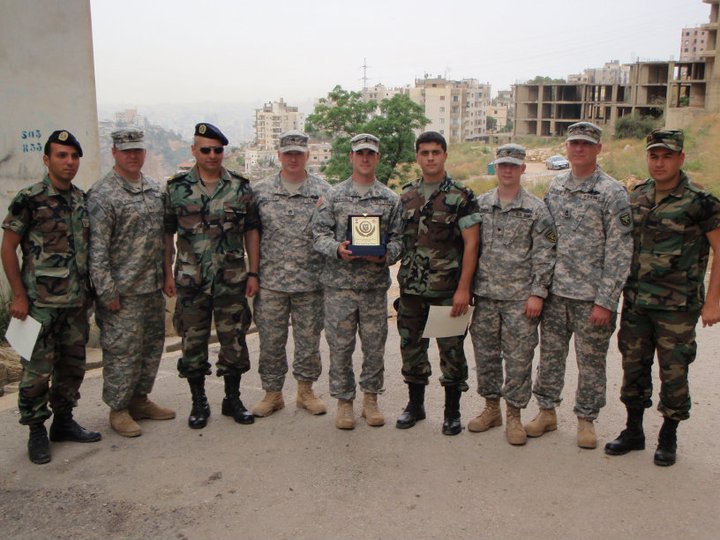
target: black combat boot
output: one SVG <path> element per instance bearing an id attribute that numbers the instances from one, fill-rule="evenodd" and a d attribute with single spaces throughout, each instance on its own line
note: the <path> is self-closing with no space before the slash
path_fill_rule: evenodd
<path id="1" fill-rule="evenodd" d="M 203 429 L 207 424 L 208 419 L 211 413 L 204 386 L 205 380 L 204 376 L 187 378 L 191 390 L 192 398 L 192 408 L 188 420 L 189 427 L 193 429 Z"/>
<path id="2" fill-rule="evenodd" d="M 445 399 L 444 420 L 442 428 L 442 433 L 445 435 L 458 435 L 462 430 L 460 410 L 460 403 L 461 391 L 458 386 L 445 386 Z"/>
<path id="3" fill-rule="evenodd" d="M 415 383 L 408 383 L 409 401 L 403 412 L 398 418 L 396 422 L 396 428 L 401 429 L 407 429 L 413 427 L 417 421 L 425 419 L 426 415 L 424 407 L 425 384 Z"/>
<path id="4" fill-rule="evenodd" d="M 645 450 L 645 438 L 642 425 L 644 410 L 643 408 L 627 408 L 627 418 L 626 427 L 615 440 L 608 442 L 605 446 L 605 453 L 608 455 L 623 455 L 634 450 Z"/>
<path id="5" fill-rule="evenodd" d="M 100 441 L 102 437 L 99 432 L 89 431 L 78 424 L 73 418 L 71 409 L 66 410 L 55 411 L 49 434 L 50 441 L 57 442 L 66 441 L 88 443 Z"/>
<path id="6" fill-rule="evenodd" d="M 225 393 L 225 397 L 222 403 L 222 415 L 233 417 L 236 422 L 242 424 L 254 424 L 254 417 L 252 413 L 248 411 L 239 397 L 240 393 L 239 389 L 240 385 L 241 377 L 237 375 L 228 375 L 224 377 Z"/>
<path id="7" fill-rule="evenodd" d="M 676 463 L 677 433 L 678 421 L 665 416 L 664 421 L 659 433 L 658 444 L 654 457 L 654 463 L 659 466 L 670 466 Z"/>
<path id="8" fill-rule="evenodd" d="M 30 431 L 28 445 L 28 453 L 30 461 L 36 464 L 44 464 L 51 461 L 51 457 L 47 432 L 43 423 L 30 424 L 29 427 Z"/>

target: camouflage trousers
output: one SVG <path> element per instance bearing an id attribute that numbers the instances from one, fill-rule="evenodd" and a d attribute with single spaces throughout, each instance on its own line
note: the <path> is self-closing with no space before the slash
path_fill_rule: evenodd
<path id="1" fill-rule="evenodd" d="M 595 326 L 588 322 L 594 303 L 590 301 L 574 300 L 550 294 L 546 300 L 541 318 L 541 348 L 540 359 L 533 391 L 540 407 L 548 409 L 559 406 L 564 383 L 566 362 L 570 339 L 574 333 L 576 359 L 579 373 L 574 411 L 577 417 L 591 420 L 596 419 L 600 409 L 606 404 L 606 357 L 610 339 L 615 327 L 617 314 L 613 312 L 609 324 L 604 326 Z"/>
<path id="2" fill-rule="evenodd" d="M 320 336 L 323 327 L 323 290 L 317 291 L 290 293 L 280 292 L 261 288 L 254 302 L 254 317 L 258 330 L 260 345 L 258 368 L 264 391 L 282 391 L 288 367 L 286 345 L 288 337 L 288 322 L 292 322 L 294 346 L 293 376 L 297 381 L 318 381 L 322 368 L 319 348 Z"/>
<path id="3" fill-rule="evenodd" d="M 238 376 L 250 369 L 249 355 L 246 343 L 246 334 L 251 322 L 251 314 L 244 294 L 245 282 L 237 286 L 238 294 L 211 295 L 205 294 L 195 288 L 178 287 L 175 313 L 173 323 L 178 334 L 182 339 L 182 355 L 177 364 L 180 377 L 187 378 L 199 377 L 211 374 L 211 366 L 209 362 L 208 345 L 213 315 L 220 347 L 216 369 L 217 376 L 234 375 Z"/>
<path id="4" fill-rule="evenodd" d="M 427 298 L 416 295 L 401 295 L 398 309 L 397 326 L 400 338 L 402 361 L 402 374 L 406 383 L 414 383 L 427 385 L 432 372 L 428 356 L 429 339 L 422 337 L 431 305 L 446 306 L 452 305 L 452 297 L 444 298 Z M 464 348 L 465 335 L 436 339 L 439 352 L 441 373 L 440 382 L 443 386 L 459 386 L 462 391 L 467 391 L 468 368 Z"/>
<path id="5" fill-rule="evenodd" d="M 336 289 L 328 286 L 325 290 L 325 332 L 330 351 L 329 383 L 331 396 L 338 399 L 353 400 L 355 396 L 355 377 L 353 367 L 353 354 L 356 343 L 356 335 L 359 331 L 363 358 L 359 384 L 362 391 L 369 393 L 383 393 L 384 375 L 384 354 L 388 328 L 387 297 L 386 289 L 354 290 Z"/>
<path id="6" fill-rule="evenodd" d="M 164 344 L 165 300 L 161 291 L 152 293 L 120 297 L 120 311 L 112 312 L 101 306 L 96 310 L 96 321 L 100 329 L 100 337 L 103 354 L 103 401 L 114 411 L 126 409 L 134 396 L 148 395 L 152 390 L 162 354 Z"/>
<path id="7" fill-rule="evenodd" d="M 656 349 L 657 353 L 661 385 L 658 409 L 662 415 L 678 421 L 688 419 L 691 403 L 688 382 L 688 370 L 696 355 L 695 328 L 700 314 L 698 309 L 686 312 L 649 309 L 638 307 L 626 302 L 623 307 L 618 340 L 618 344 L 622 357 L 623 379 L 621 391 L 621 401 L 629 408 L 649 408 L 652 404 L 652 366 Z"/>
<path id="8" fill-rule="evenodd" d="M 20 416 L 19 423 L 26 425 L 41 423 L 51 416 L 48 405 L 57 413 L 67 411 L 73 408 L 80 397 L 79 389 L 85 376 L 86 353 L 85 347 L 88 339 L 88 316 L 86 307 L 56 308 L 44 308 L 31 305 L 29 315 L 40 322 L 42 326 L 31 359 L 21 359 L 23 370 L 22 378 L 19 385 L 18 406 Z"/>
<path id="9" fill-rule="evenodd" d="M 526 302 L 496 300 L 475 296 L 475 309 L 470 329 L 475 356 L 479 394 L 485 398 L 496 399 L 503 397 L 507 403 L 518 408 L 526 408 L 531 396 L 532 361 L 538 342 L 538 330 L 539 318 L 532 319 L 527 317 L 524 312 Z M 503 361 L 505 365 L 505 381 L 503 387 Z"/>

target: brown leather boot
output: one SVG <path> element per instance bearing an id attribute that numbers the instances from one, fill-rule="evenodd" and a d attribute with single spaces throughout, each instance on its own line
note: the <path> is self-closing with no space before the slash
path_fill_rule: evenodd
<path id="1" fill-rule="evenodd" d="M 123 409 L 118 411 L 111 410 L 109 417 L 111 428 L 120 435 L 126 437 L 136 437 L 141 435 L 142 433 L 140 426 L 136 423 L 130 415 L 128 409 Z"/>
<path id="2" fill-rule="evenodd" d="M 500 398 L 485 398 L 485 407 L 481 414 L 468 423 L 468 430 L 474 432 L 483 432 L 493 427 L 497 427 L 502 425 L 502 417 L 500 409 Z"/>
<path id="3" fill-rule="evenodd" d="M 521 423 L 521 411 L 520 409 L 509 404 L 506 404 L 506 437 L 508 442 L 512 445 L 525 445 L 527 441 L 527 435 Z"/>
<path id="4" fill-rule="evenodd" d="M 351 400 L 338 399 L 336 419 L 335 425 L 338 429 L 351 430 L 355 428 L 355 421 L 353 409 L 353 401 Z"/>
<path id="5" fill-rule="evenodd" d="M 259 417 L 266 417 L 277 411 L 281 410 L 285 406 L 282 392 L 271 391 L 267 391 L 263 399 L 252 408 L 252 415 Z"/>
<path id="6" fill-rule="evenodd" d="M 138 396 L 134 396 L 130 402 L 128 409 L 130 416 L 135 420 L 149 419 L 154 420 L 166 420 L 173 419 L 177 416 L 174 410 L 160 406 L 148 399 L 147 395 L 140 395 Z"/>
<path id="7" fill-rule="evenodd" d="M 298 408 L 304 408 L 314 415 L 321 415 L 326 413 L 327 411 L 326 407 L 322 400 L 314 394 L 311 381 L 298 381 L 296 404 Z"/>
<path id="8" fill-rule="evenodd" d="M 557 418 L 555 408 L 549 409 L 541 409 L 533 420 L 524 426 L 527 437 L 540 437 L 546 432 L 557 430 Z"/>
<path id="9" fill-rule="evenodd" d="M 364 395 L 362 417 L 366 419 L 368 425 L 375 427 L 383 426 L 385 422 L 384 416 L 378 407 L 377 398 L 377 394 L 365 392 Z"/>

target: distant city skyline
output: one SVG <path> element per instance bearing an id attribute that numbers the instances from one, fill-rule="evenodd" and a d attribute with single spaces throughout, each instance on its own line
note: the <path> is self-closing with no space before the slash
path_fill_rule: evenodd
<path id="1" fill-rule="evenodd" d="M 313 100 L 324 96 L 337 84 L 356 90 L 362 89 L 363 63 L 367 59 L 369 85 L 404 86 L 427 74 L 455 79 L 472 78 L 491 83 L 494 93 L 540 74 L 560 79 L 615 59 L 623 63 L 640 60 L 679 58 L 681 28 L 707 23 L 710 6 L 699 0 L 625 1 L 507 0 L 503 2 L 468 2 L 453 0 L 443 2 L 367 0 L 361 4 L 348 4 L 331 0 L 250 2 L 220 0 L 204 4 L 190 0 L 125 0 L 121 5 L 101 0 L 91 0 L 98 105 L 138 105 L 211 102 L 260 104 L 282 97 L 309 113 Z"/>

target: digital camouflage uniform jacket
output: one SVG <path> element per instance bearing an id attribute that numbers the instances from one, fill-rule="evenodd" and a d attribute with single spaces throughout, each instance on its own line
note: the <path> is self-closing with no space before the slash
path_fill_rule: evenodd
<path id="1" fill-rule="evenodd" d="M 331 187 L 327 182 L 313 175 L 309 175 L 297 192 L 288 192 L 277 173 L 253 185 L 261 226 L 260 282 L 263 289 L 289 293 L 307 292 L 321 290 L 323 286 L 320 277 L 324 264 L 324 256 L 313 250 L 312 216 L 321 199 Z"/>
<path id="2" fill-rule="evenodd" d="M 655 205 L 655 182 L 651 179 L 635 187 L 630 196 L 634 222 L 634 247 L 631 270 L 624 292 L 627 301 L 640 307 L 671 311 L 699 310 L 705 299 L 704 278 L 709 256 L 709 243 L 705 234 L 720 227 L 720 202 L 716 197 L 694 185 L 681 170 L 681 179 L 677 187 L 659 203 Z"/>
<path id="3" fill-rule="evenodd" d="M 12 231 L 21 236 L 22 264 L 21 277 L 29 299 L 34 306 L 56 308 L 82 306 L 89 293 L 88 258 L 89 222 L 85 192 L 73 185 L 67 194 L 58 192 L 46 174 L 43 180 L 20 191 L 9 205 L 9 212 L 2 225 L 3 229 Z"/>
<path id="4" fill-rule="evenodd" d="M 401 241 L 402 225 L 400 202 L 398 195 L 381 183 L 376 180 L 367 193 L 361 196 L 353 187 L 352 177 L 330 188 L 313 218 L 314 249 L 327 257 L 321 278 L 325 286 L 341 289 L 364 290 L 389 288 L 391 281 L 388 268 L 400 258 L 402 247 Z M 381 231 L 387 235 L 386 260 L 384 267 L 370 261 L 359 259 L 347 262 L 338 257 L 337 250 L 340 244 L 347 239 L 349 215 L 362 213 L 381 214 Z"/>
<path id="5" fill-rule="evenodd" d="M 237 292 L 237 286 L 246 280 L 244 237 L 245 231 L 259 228 L 259 220 L 253 194 L 248 180 L 236 173 L 222 168 L 221 177 L 213 194 L 209 195 L 200 181 L 196 166 L 188 172 L 177 175 L 167 182 L 164 226 L 166 235 L 177 233 L 177 258 L 175 268 L 175 278 L 177 286 L 195 289 L 207 295 L 233 294 Z"/>
<path id="6" fill-rule="evenodd" d="M 531 295 L 546 299 L 550 287 L 555 259 L 555 247 L 557 236 L 552 218 L 544 203 L 521 187 L 517 195 L 503 208 L 500 203 L 496 188 L 478 197 L 479 212 L 482 217 L 482 234 L 481 249 L 473 292 L 479 296 L 496 300 L 524 301 Z"/>
<path id="7" fill-rule="evenodd" d="M 471 190 L 447 176 L 427 202 L 419 188 L 420 179 L 404 186 L 401 196 L 403 207 L 402 217 L 405 226 L 403 236 L 403 256 L 398 278 L 402 293 L 432 298 L 443 298 L 453 296 L 458 284 L 461 273 L 464 248 L 462 230 L 480 222 L 481 218 L 476 200 Z"/>
<path id="8" fill-rule="evenodd" d="M 574 185 L 571 171 L 557 175 L 552 181 L 545 197 L 545 202 L 554 220 L 557 232 L 557 248 L 556 263 L 550 293 L 566 298 L 592 302 L 611 311 L 616 311 L 619 298 L 629 271 L 632 254 L 632 218 L 626 190 L 621 184 L 597 167 L 593 174 L 579 185 Z"/>
<path id="9" fill-rule="evenodd" d="M 163 195 L 159 183 L 153 179 L 142 175 L 141 182 L 136 185 L 128 182 L 112 169 L 107 175 L 96 183 L 88 193 L 88 207 L 91 227 L 90 250 L 90 274 L 99 300 L 105 305 L 122 296 L 145 294 L 160 290 L 163 286 Z"/>

